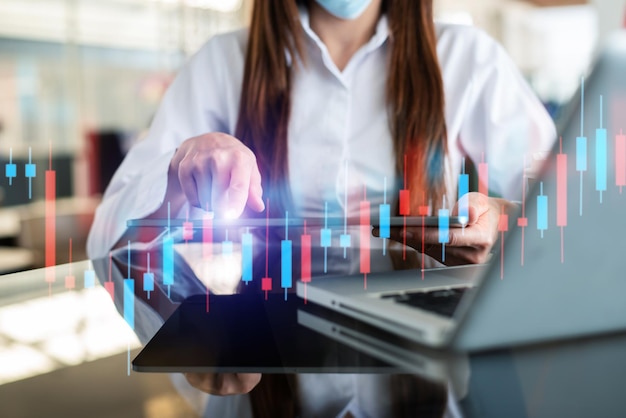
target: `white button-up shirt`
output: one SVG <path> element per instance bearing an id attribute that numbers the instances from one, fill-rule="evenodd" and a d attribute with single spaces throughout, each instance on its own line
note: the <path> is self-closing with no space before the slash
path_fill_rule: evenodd
<path id="1" fill-rule="evenodd" d="M 307 14 L 303 11 L 302 20 L 305 29 L 308 66 L 295 72 L 288 140 L 289 182 L 296 206 L 293 213 L 303 216 L 320 216 L 327 202 L 331 213 L 342 215 L 348 193 L 348 208 L 357 207 L 366 184 L 373 209 L 382 202 L 385 179 L 389 191 L 395 180 L 395 161 L 385 100 L 386 67 L 389 48 L 387 21 L 382 16 L 372 39 L 356 53 L 342 72 L 338 70 L 323 43 L 310 28 Z M 437 25 L 437 48 L 444 84 L 448 150 L 446 185 L 449 205 L 456 201 L 457 181 L 463 158 L 469 158 L 477 164 L 484 160 L 489 166 L 489 189 L 498 195 L 515 200 L 521 199 L 524 156 L 549 149 L 556 136 L 553 123 L 540 103 L 501 47 L 484 33 L 472 27 L 452 25 Z M 205 44 L 178 74 L 165 96 L 146 138 L 133 147 L 112 180 L 98 209 L 88 244 L 91 257 L 104 256 L 123 233 L 128 219 L 145 217 L 157 209 L 164 199 L 169 161 L 182 142 L 189 138 L 209 132 L 219 131 L 234 134 L 238 114 L 247 30 L 215 36 Z"/>
<path id="2" fill-rule="evenodd" d="M 328 202 L 331 212 L 343 213 L 346 201 L 357 205 L 366 184 L 373 209 L 382 201 L 385 181 L 390 188 L 395 180 L 395 160 L 385 99 L 385 89 L 390 42 L 386 18 L 381 16 L 374 36 L 352 58 L 343 71 L 338 70 L 325 46 L 309 26 L 307 12 L 303 11 L 301 16 L 306 36 L 307 65 L 295 73 L 288 136 L 289 182 L 296 206 L 293 211 L 302 216 L 320 216 Z M 448 137 L 447 177 L 447 200 L 452 204 L 456 199 L 457 181 L 464 157 L 477 163 L 484 160 L 489 165 L 489 189 L 501 196 L 516 200 L 521 198 L 524 157 L 549 149 L 556 136 L 553 122 L 502 48 L 484 33 L 472 27 L 436 24 L 437 49 L 445 90 L 445 113 Z M 176 77 L 166 94 L 146 138 L 133 147 L 112 180 L 97 211 L 88 242 L 90 257 L 104 257 L 125 231 L 127 219 L 146 217 L 161 205 L 166 191 L 168 165 L 177 147 L 188 138 L 215 131 L 234 134 L 238 113 L 248 31 L 242 30 L 213 37 L 198 51 Z M 367 376 L 338 375 L 324 377 L 335 381 L 331 394 L 318 384 L 319 376 L 302 376 L 300 388 L 306 388 L 306 399 L 303 403 L 303 416 L 312 416 L 320 412 L 345 414 L 349 410 L 355 416 L 377 416 L 380 406 L 360 402 L 359 388 L 371 386 Z M 206 416 L 226 416 L 227 411 L 249 412 L 246 397 L 210 398 Z M 154 318 L 154 323 L 138 323 L 135 328 L 144 341 L 157 330 L 160 323 L 154 314 L 143 317 Z M 372 258 L 372 268 L 388 268 L 384 260 Z M 151 309 L 139 302 L 136 309 Z M 365 379 L 362 385 L 354 380 Z"/>

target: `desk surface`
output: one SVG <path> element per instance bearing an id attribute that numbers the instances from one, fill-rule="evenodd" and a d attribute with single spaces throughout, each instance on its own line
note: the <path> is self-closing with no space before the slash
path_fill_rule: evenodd
<path id="1" fill-rule="evenodd" d="M 393 367 L 398 371 L 445 390 L 454 389 L 457 405 L 464 416 L 535 416 L 539 417 L 568 416 L 622 416 L 626 401 L 626 333 L 539 346 L 511 348 L 487 353 L 449 357 L 437 353 L 416 351 L 421 357 L 415 360 L 415 368 L 407 359 L 395 361 L 393 356 L 379 359 L 380 353 L 367 352 L 367 344 L 362 345 L 362 355 Z M 91 381 L 96 382 L 106 375 L 107 385 L 131 388 L 140 396 L 146 382 L 164 375 L 131 372 L 131 378 L 127 374 L 127 350 L 139 347 L 138 341 L 122 318 L 115 310 L 108 293 L 96 280 L 93 288 L 83 289 L 84 271 L 91 269 L 88 261 L 72 264 L 72 273 L 76 279 L 76 290 L 65 289 L 65 278 L 70 272 L 68 265 L 55 268 L 56 280 L 49 288 L 42 269 L 0 277 L 0 344 L 0 401 L 17 412 L 29 409 L 27 404 L 16 404 L 15 392 L 11 388 L 20 387 L 20 393 L 34 388 L 37 375 L 78 367 L 90 374 Z M 343 352 L 347 362 L 359 349 L 359 345 L 341 342 L 324 334 L 324 323 L 318 325 L 318 331 L 308 334 L 317 350 L 333 353 L 336 364 L 341 365 Z M 59 415 L 71 412 L 77 401 L 74 393 L 57 391 L 57 399 L 43 399 L 39 401 Z M 19 357 L 13 352 L 16 345 L 36 347 L 47 356 L 46 362 L 34 354 L 26 364 L 19 365 L 15 362 Z M 106 405 L 117 391 L 94 390 L 89 398 Z M 301 307 L 295 302 L 287 305 L 276 295 L 271 295 L 266 306 L 269 310 L 273 305 L 296 309 Z M 110 367 L 93 367 L 88 365 L 99 358 L 116 358 L 113 374 Z M 256 331 L 238 323 L 237 333 L 253 335 Z M 311 318 L 296 325 L 311 331 Z M 311 347 L 289 346 L 293 356 L 293 349 L 307 351 Z M 359 373 L 358 367 L 351 363 L 350 373 Z M 260 349 L 250 340 L 249 350 Z M 53 334 L 71 330 L 62 338 Z M 420 402 L 429 403 L 428 397 L 419 398 Z M 109 335 L 118 335 L 117 341 L 110 340 Z M 384 395 L 372 393 L 373 400 Z M 229 318 L 220 318 L 227 327 Z M 339 321 L 342 327 L 348 327 L 349 323 Z M 318 372 L 329 371 L 320 365 Z M 285 349 L 291 343 L 282 341 Z M 364 366 L 362 372 L 372 372 Z M 317 372 L 313 366 L 308 372 Z M 51 304 L 56 299 L 60 304 Z"/>

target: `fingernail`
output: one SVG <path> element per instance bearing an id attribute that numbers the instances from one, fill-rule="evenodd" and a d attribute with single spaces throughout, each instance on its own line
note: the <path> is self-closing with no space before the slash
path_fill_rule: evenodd
<path id="1" fill-rule="evenodd" d="M 400 232 L 402 233 L 400 234 L 406 238 L 413 238 L 413 234 L 409 231 L 404 230 L 404 231 Z"/>

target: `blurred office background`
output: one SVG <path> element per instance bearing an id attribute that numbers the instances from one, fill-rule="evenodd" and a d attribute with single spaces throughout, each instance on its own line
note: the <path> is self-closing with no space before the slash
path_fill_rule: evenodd
<path id="1" fill-rule="evenodd" d="M 69 239 L 73 239 L 72 260 L 85 259 L 85 241 L 96 205 L 111 176 L 132 142 L 140 139 L 172 77 L 190 55 L 212 35 L 246 25 L 253 0 L 0 0 L 0 363 L 0 399 L 15 399 L 22 391 L 19 380 L 124 352 L 129 331 L 122 321 L 102 327 L 102 321 L 114 320 L 109 314 L 100 317 L 98 312 L 114 309 L 103 292 L 96 297 L 90 294 L 60 297 L 53 308 L 50 299 L 42 300 L 48 312 L 64 312 L 90 305 L 85 318 L 59 322 L 54 331 L 44 330 L 36 316 L 30 317 L 37 302 L 31 298 L 26 281 L 9 293 L 3 286 L 3 274 L 38 267 L 43 265 L 44 171 L 50 164 L 57 173 L 57 263 L 69 262 Z M 577 89 L 581 76 L 589 71 L 594 55 L 606 37 L 626 23 L 626 0 L 435 0 L 437 20 L 479 26 L 501 42 L 554 117 Z M 144 416 L 150 416 L 147 398 L 161 400 L 170 406 L 180 402 L 162 382 L 131 398 L 128 393 L 119 396 L 129 402 L 143 402 Z M 36 393 L 48 391 L 55 381 L 33 378 L 24 390 Z M 30 157 L 37 166 L 37 175 L 32 182 L 32 199 L 23 167 Z M 94 335 L 88 326 L 119 330 L 90 343 L 85 336 Z M 5 175 L 5 164 L 10 160 L 17 165 L 17 176 L 10 181 Z M 72 377 L 77 389 L 91 372 L 86 368 Z M 102 416 L 127 416 L 120 411 L 107 413 L 102 409 Z M 112 407 L 113 403 L 101 403 L 100 408 Z M 82 351 L 66 349 L 82 345 Z M 28 325 L 28 337 L 21 332 Z M 107 368 L 105 363 L 91 367 Z M 33 286 L 46 286 L 38 281 Z"/>

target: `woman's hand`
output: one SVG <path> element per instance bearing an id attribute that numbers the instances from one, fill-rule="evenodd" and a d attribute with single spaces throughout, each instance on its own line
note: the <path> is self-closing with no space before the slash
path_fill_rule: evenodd
<path id="1" fill-rule="evenodd" d="M 261 381 L 261 374 L 251 373 L 185 373 L 186 380 L 194 387 L 209 394 L 222 396 L 231 395 L 244 394 L 249 392 Z"/>
<path id="2" fill-rule="evenodd" d="M 186 140 L 177 150 L 170 163 L 166 201 L 171 201 L 175 208 L 182 207 L 186 200 L 193 206 L 213 211 L 220 217 L 236 218 L 242 214 L 246 206 L 258 212 L 265 210 L 262 195 L 261 176 L 256 162 L 256 158 L 252 151 L 235 137 L 222 133 L 209 133 Z"/>
<path id="3" fill-rule="evenodd" d="M 457 216 L 461 201 L 467 198 L 468 210 L 468 222 L 465 228 L 449 228 L 449 242 L 445 244 L 445 263 L 443 260 L 442 245 L 438 243 L 439 232 L 437 227 L 424 228 L 424 252 L 428 255 L 447 265 L 477 264 L 487 262 L 492 247 L 498 238 L 498 225 L 500 216 L 503 212 L 510 215 L 515 204 L 506 200 L 497 198 L 491 198 L 479 193 L 469 193 L 456 203 L 451 216 Z M 421 252 L 422 248 L 422 227 L 406 227 L 406 244 Z M 391 238 L 400 242 L 404 242 L 404 228 L 391 228 Z"/>

